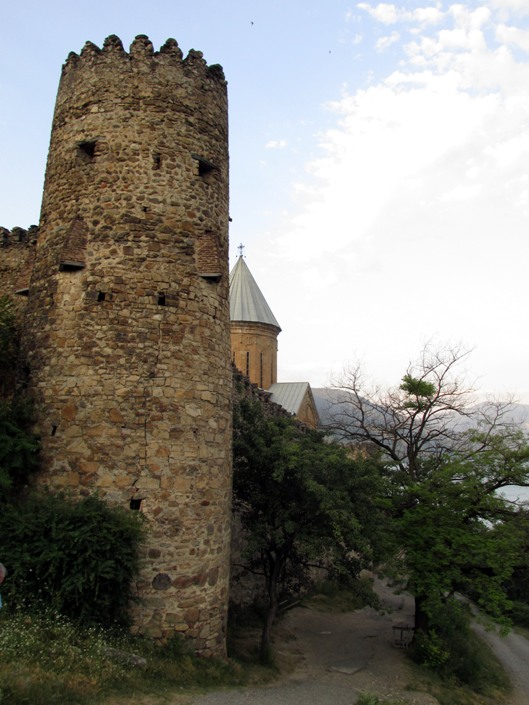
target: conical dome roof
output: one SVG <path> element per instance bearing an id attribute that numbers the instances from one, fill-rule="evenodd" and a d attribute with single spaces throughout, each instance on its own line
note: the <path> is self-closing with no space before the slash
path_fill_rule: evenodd
<path id="1" fill-rule="evenodd" d="M 230 273 L 230 321 L 245 322 L 253 322 L 271 325 L 282 331 L 277 321 L 253 277 L 242 256 L 241 255 Z"/>

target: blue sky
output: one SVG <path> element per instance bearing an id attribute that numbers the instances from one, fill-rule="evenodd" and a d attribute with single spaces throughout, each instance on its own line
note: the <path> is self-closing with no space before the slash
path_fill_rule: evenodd
<path id="1" fill-rule="evenodd" d="M 3 36 L 0 52 L 0 225 L 25 227 L 38 221 L 50 127 L 61 65 L 70 51 L 79 52 L 87 39 L 101 46 L 106 36 L 116 33 L 127 47 L 136 34 L 147 34 L 158 49 L 168 37 L 175 37 L 184 52 L 199 48 L 209 63 L 221 63 L 228 81 L 230 108 L 231 202 L 231 258 L 234 263 L 240 241 L 245 245 L 246 260 L 284 331 L 279 336 L 279 381 L 310 381 L 313 386 L 324 386 L 349 363 L 360 360 L 369 374 L 384 384 L 398 383 L 408 363 L 430 339 L 442 344 L 459 343 L 474 349 L 468 365 L 483 393 L 514 394 L 529 403 L 529 334 L 526 323 L 529 216 L 529 2 L 525 0 L 488 0 L 459 3 L 436 1 L 394 3 L 300 0 L 151 1 L 149 7 L 135 0 L 22 2 L 3 4 L 0 13 Z"/>

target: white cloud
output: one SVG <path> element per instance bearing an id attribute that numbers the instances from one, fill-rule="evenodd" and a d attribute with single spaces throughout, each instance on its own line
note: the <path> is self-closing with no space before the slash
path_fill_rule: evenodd
<path id="1" fill-rule="evenodd" d="M 386 25 L 395 24 L 398 22 L 411 23 L 418 23 L 421 27 L 438 24 L 441 22 L 445 15 L 439 6 L 433 7 L 421 7 L 410 10 L 391 4 L 381 3 L 373 6 L 368 3 L 360 3 L 356 6 L 361 10 L 368 13 L 373 19 Z"/>
<path id="2" fill-rule="evenodd" d="M 529 5 L 526 0 L 489 0 L 490 6 L 496 9 L 508 11 L 512 11 L 514 14 L 518 14 L 523 16 L 529 14 Z"/>
<path id="3" fill-rule="evenodd" d="M 375 47 L 377 51 L 383 51 L 395 43 L 400 40 L 400 34 L 396 31 L 389 35 L 385 36 L 379 39 L 376 43 Z"/>
<path id="4" fill-rule="evenodd" d="M 497 40 L 502 43 L 512 45 L 526 52 L 529 52 L 529 30 L 523 30 L 519 28 L 502 24 L 497 27 L 496 34 Z"/>
<path id="5" fill-rule="evenodd" d="M 526 169 L 529 161 L 529 64 L 515 57 L 508 47 L 525 48 L 526 30 L 505 25 L 486 6 L 472 10 L 461 4 L 442 11 L 438 5 L 427 30 L 406 45 L 400 67 L 366 89 L 346 92 L 328 108 L 336 117 L 335 126 L 320 135 L 321 157 L 306 164 L 310 181 L 297 187 L 298 210 L 276 242 L 287 271 L 294 265 L 309 292 L 307 317 L 325 323 L 329 305 L 334 307 L 341 322 L 337 332 L 328 322 L 328 336 L 337 335 L 349 358 L 365 355 L 371 366 L 394 379 L 426 338 L 437 334 L 440 339 L 464 340 L 469 346 L 477 346 L 476 371 L 501 379 L 503 389 L 515 388 L 519 381 L 506 369 L 499 349 L 505 340 L 521 359 L 529 350 L 519 325 L 520 305 L 526 298 L 526 263 L 529 259 L 529 176 Z M 395 18 L 405 18 L 396 5 L 358 5 L 383 25 L 395 24 Z M 336 360 L 336 352 L 329 346 L 321 355 Z"/>
<path id="6" fill-rule="evenodd" d="M 288 143 L 287 144 L 287 140 L 281 139 L 283 140 L 271 140 L 265 144 L 265 149 L 282 149 L 286 147 Z"/>
<path id="7" fill-rule="evenodd" d="M 480 7 L 472 11 L 462 4 L 454 4 L 449 9 L 449 13 L 454 19 L 457 26 L 470 30 L 482 28 L 491 18 L 491 13 L 489 9 L 485 7 Z"/>
<path id="8" fill-rule="evenodd" d="M 362 10 L 367 12 L 378 21 L 388 25 L 396 23 L 398 19 L 398 12 L 397 8 L 394 4 L 380 3 L 375 6 L 374 7 L 367 3 L 360 3 L 356 6 Z"/>
<path id="9" fill-rule="evenodd" d="M 424 8 L 418 8 L 410 12 L 406 13 L 406 17 L 423 25 L 430 25 L 439 24 L 444 17 L 444 13 L 437 7 L 426 7 Z"/>

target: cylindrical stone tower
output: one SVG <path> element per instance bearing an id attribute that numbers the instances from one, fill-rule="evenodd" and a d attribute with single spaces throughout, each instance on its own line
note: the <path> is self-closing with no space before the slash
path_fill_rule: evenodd
<path id="1" fill-rule="evenodd" d="M 201 653 L 223 653 L 228 594 L 231 472 L 231 378 L 228 292 L 228 142 L 226 81 L 220 66 L 208 66 L 199 52 L 191 51 L 185 59 L 172 38 L 157 53 L 146 36 L 137 36 L 126 54 L 118 37 L 108 37 L 102 50 L 88 42 L 80 55 L 70 54 L 63 68 L 54 117 L 44 191 L 39 235 L 25 322 L 30 387 L 37 401 L 38 427 L 42 440 L 42 482 L 81 495 L 96 492 L 115 504 L 145 511 L 149 536 L 137 585 L 140 601 L 134 612 L 135 629 L 157 638 L 177 631 L 192 639 Z"/>

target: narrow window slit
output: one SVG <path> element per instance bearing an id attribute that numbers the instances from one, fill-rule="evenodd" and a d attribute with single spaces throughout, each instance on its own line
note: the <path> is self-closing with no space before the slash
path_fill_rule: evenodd
<path id="1" fill-rule="evenodd" d="M 158 299 L 158 305 L 161 306 L 166 306 L 166 298 L 165 294 L 159 294 Z"/>
<path id="2" fill-rule="evenodd" d="M 64 260 L 59 263 L 59 271 L 64 272 L 74 272 L 79 271 L 85 268 L 85 263 L 80 261 Z"/>
<path id="3" fill-rule="evenodd" d="M 93 141 L 85 141 L 78 143 L 78 154 L 82 161 L 86 163 L 91 162 L 95 160 L 96 152 L 96 141 L 92 140 Z"/>
<path id="4" fill-rule="evenodd" d="M 191 154 L 192 158 L 198 161 L 198 173 L 200 177 L 204 177 L 208 175 L 213 172 L 217 168 L 215 164 L 201 156 L 197 154 Z"/>
<path id="5" fill-rule="evenodd" d="M 99 291 L 97 297 L 97 302 L 101 302 L 105 301 L 106 295 L 106 293 L 102 291 Z"/>

